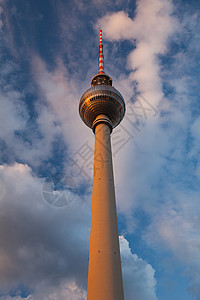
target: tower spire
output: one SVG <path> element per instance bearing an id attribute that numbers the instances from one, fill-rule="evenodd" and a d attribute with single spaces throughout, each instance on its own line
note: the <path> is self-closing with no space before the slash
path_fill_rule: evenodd
<path id="1" fill-rule="evenodd" d="M 100 30 L 100 41 L 99 50 L 100 48 L 99 57 L 99 74 L 103 74 L 102 73 L 104 74 L 104 58 L 103 51 L 102 36 L 102 30 Z"/>

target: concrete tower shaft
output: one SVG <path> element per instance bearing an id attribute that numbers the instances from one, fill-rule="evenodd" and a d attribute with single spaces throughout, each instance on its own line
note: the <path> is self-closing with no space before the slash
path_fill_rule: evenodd
<path id="1" fill-rule="evenodd" d="M 93 129 L 95 136 L 94 165 L 93 180 L 92 208 L 90 246 L 89 260 L 88 279 L 87 300 L 124 300 L 122 276 L 118 231 L 113 170 L 112 161 L 112 156 L 110 134 L 113 128 L 117 126 L 123 118 L 125 113 L 125 103 L 121 94 L 113 87 L 111 78 L 104 73 L 103 56 L 102 31 L 100 31 L 99 73 L 93 77 L 90 88 L 84 93 L 80 100 L 79 111 L 81 118 L 86 125 Z"/>
<path id="2" fill-rule="evenodd" d="M 123 291 L 121 264 L 118 235 L 118 231 L 116 207 L 112 161 L 112 157 L 110 137 L 110 130 L 109 119 L 104 115 L 99 115 L 97 119 L 97 125 L 95 129 L 95 140 L 94 163 L 93 185 L 92 206 L 91 228 L 90 241 L 89 267 L 88 274 L 88 281 L 87 300 L 124 300 Z M 104 119 L 104 123 L 100 122 Z M 108 123 L 106 125 L 106 118 Z"/>

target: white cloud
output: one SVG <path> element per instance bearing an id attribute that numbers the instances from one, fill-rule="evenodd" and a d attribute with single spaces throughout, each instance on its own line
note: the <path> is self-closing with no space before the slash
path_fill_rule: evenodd
<path id="1" fill-rule="evenodd" d="M 24 286 L 33 291 L 34 299 L 44 299 L 40 293 L 46 291 L 46 299 L 48 299 L 48 292 L 53 295 L 51 299 L 55 299 L 57 291 L 56 286 L 62 286 L 60 300 L 62 295 L 77 295 L 77 300 L 79 295 L 83 295 L 86 283 L 87 263 L 89 240 L 89 214 L 86 202 L 77 196 L 71 204 L 66 207 L 59 209 L 52 207 L 46 202 L 42 196 L 42 188 L 43 180 L 39 179 L 31 174 L 31 169 L 26 165 L 16 163 L 11 166 L 5 165 L 1 165 L 0 172 L 0 208 L 1 212 L 0 223 L 1 223 L 0 232 L 1 241 L 0 248 L 0 287 L 1 293 L 7 293 L 11 290 L 17 289 L 19 284 L 23 283 Z"/>
<path id="2" fill-rule="evenodd" d="M 58 62 L 57 68 L 53 72 L 49 72 L 45 66 L 44 62 L 38 57 L 34 57 L 32 63 L 33 73 L 41 93 L 41 95 L 49 106 L 62 126 L 62 133 L 64 137 L 65 141 L 69 148 L 71 152 L 78 150 L 81 145 L 87 140 L 91 140 L 93 135 L 91 130 L 84 125 L 79 116 L 78 107 L 81 95 L 77 87 L 77 82 L 74 82 L 74 78 L 71 79 L 67 71 L 62 62 Z"/>
<path id="3" fill-rule="evenodd" d="M 162 90 L 161 65 L 157 55 L 163 55 L 167 53 L 167 47 L 173 35 L 180 29 L 177 20 L 173 14 L 173 4 L 169 1 L 160 1 L 162 0 L 150 1 L 142 0 L 137 2 L 136 12 L 133 19 L 128 16 L 124 11 L 109 14 L 99 20 L 97 26 L 103 28 L 103 33 L 106 39 L 120 41 L 126 39 L 130 40 L 133 44 L 133 49 L 130 53 L 127 59 L 127 68 L 132 72 L 121 81 L 119 77 L 119 87 L 126 100 L 133 98 L 135 92 L 134 90 L 135 86 L 140 94 L 140 96 L 135 97 L 138 102 L 141 102 L 143 107 L 135 109 L 134 104 L 129 101 L 125 118 L 122 124 L 133 136 L 127 146 L 121 150 L 117 158 L 118 162 L 115 166 L 116 174 L 116 182 L 117 196 L 119 200 L 120 210 L 129 214 L 131 206 L 135 208 L 142 203 L 147 205 L 145 200 L 149 193 L 151 193 L 150 184 L 146 184 L 150 179 L 150 183 L 158 178 L 157 175 L 166 163 L 165 157 L 171 151 L 172 145 L 170 142 L 174 139 L 174 135 L 170 133 L 164 133 L 162 126 L 168 119 L 160 116 L 160 109 L 165 110 L 169 113 L 171 105 L 165 97 Z M 124 199 L 123 190 L 126 190 L 126 199 Z M 136 121 L 136 114 L 139 121 L 139 126 Z M 144 108 L 151 110 L 144 113 Z M 140 128 L 136 130 L 135 124 Z M 171 134 L 168 140 L 167 134 Z M 137 81 L 137 86 L 134 85 Z M 155 111 L 159 112 L 156 115 Z"/>
<path id="4" fill-rule="evenodd" d="M 73 282 L 65 282 L 65 281 L 57 287 L 48 287 L 47 291 L 46 286 L 40 287 L 40 291 L 38 288 L 33 295 L 29 295 L 27 299 L 28 300 L 67 300 L 85 300 L 86 298 L 86 291 L 82 288 L 78 287 L 76 283 L 72 281 Z"/>
<path id="5" fill-rule="evenodd" d="M 198 15 L 185 14 L 182 25 L 177 20 L 172 1 L 141 1 L 137 2 L 136 14 L 133 19 L 125 12 L 111 13 L 99 20 L 97 27 L 102 27 L 105 38 L 118 41 L 126 39 L 131 41 L 135 47 L 127 59 L 127 67 L 132 71 L 124 80 L 123 86 L 130 88 L 133 80 L 137 81 L 137 91 L 160 112 L 154 117 L 150 116 L 145 121 L 143 116 L 144 127 L 137 133 L 132 125 L 128 126 L 126 116 L 123 125 L 134 134 L 134 138 L 120 152 L 117 158 L 118 162 L 115 166 L 116 190 L 120 210 L 127 214 L 127 230 L 133 232 L 138 229 L 137 218 L 134 214 L 138 208 L 146 214 L 151 225 L 141 228 L 144 232 L 143 236 L 148 246 L 162 257 L 163 250 L 172 253 L 171 264 L 175 261 L 184 268 L 189 280 L 189 292 L 195 300 L 199 298 L 200 293 L 199 288 L 199 207 L 199 158 L 199 120 L 197 116 L 199 109 L 197 96 L 199 92 L 198 81 L 194 80 L 193 69 L 199 75 L 196 65 L 199 60 L 199 27 L 197 23 Z M 168 54 L 168 46 L 173 38 L 174 48 L 169 48 L 174 53 L 169 64 L 160 65 L 159 54 L 164 55 Z M 163 87 L 163 81 L 169 85 L 169 99 L 164 98 Z M 131 98 L 131 89 L 127 95 Z M 185 43 L 181 49 L 181 43 Z"/>
<path id="6" fill-rule="evenodd" d="M 155 271 L 152 266 L 140 258 L 136 254 L 132 254 L 129 245 L 128 241 L 122 236 L 120 236 L 120 247 L 122 262 L 123 281 L 124 283 L 125 299 L 132 300 L 134 294 L 134 298 L 140 300 L 157 300 L 156 293 L 156 288 Z"/>
<path id="7" fill-rule="evenodd" d="M 36 124 L 32 124 L 28 123 L 30 116 L 29 111 L 28 113 L 24 99 L 24 95 L 21 93 L 11 91 L 1 96 L 0 99 L 1 106 L 5 109 L 1 110 L 0 123 L 0 137 L 6 146 L 6 154 L 17 160 L 26 161 L 31 163 L 34 165 L 39 165 L 44 158 L 47 159 L 52 150 L 52 144 L 61 133 L 60 127 L 55 115 L 49 108 L 43 105 L 39 105 L 38 113 L 38 117 L 36 120 Z M 0 154 L 5 155 L 5 151 Z"/>
<path id="8" fill-rule="evenodd" d="M 17 72 L 20 72 L 20 68 L 18 64 L 14 63 L 10 60 L 2 61 L 2 65 L 0 77 L 0 81 L 3 88 L 0 97 L 0 104 L 2 108 L 0 114 L 0 136 L 1 142 L 5 147 L 2 148 L 1 155 L 1 159 L 7 157 L 6 161 L 12 161 L 19 160 L 28 162 L 36 166 L 40 164 L 43 159 L 48 159 L 52 151 L 52 145 L 56 138 L 61 135 L 61 129 L 59 125 L 59 122 L 54 113 L 49 107 L 40 101 L 36 102 L 35 109 L 36 111 L 34 119 L 33 116 L 34 112 L 28 109 L 26 96 L 28 97 L 25 91 L 17 91 L 15 87 L 16 82 Z M 26 89 L 30 89 L 29 85 Z M 11 80 L 8 82 L 7 78 Z M 32 122 L 29 122 L 31 118 Z"/>
<path id="9" fill-rule="evenodd" d="M 136 14 L 133 20 L 123 11 L 109 14 L 99 20 L 97 27 L 102 27 L 105 38 L 112 40 L 118 40 L 129 39 L 136 42 L 136 49 L 131 52 L 128 59 L 128 68 L 134 71 L 129 76 L 129 80 L 133 81 L 136 80 L 138 84 L 138 91 L 140 91 L 144 97 L 154 105 L 158 105 L 163 97 L 160 75 L 160 70 L 159 61 L 156 55 L 166 53 L 167 49 L 167 45 L 170 37 L 175 33 L 178 28 L 177 20 L 172 16 L 173 10 L 172 2 L 159 0 L 153 1 L 142 0 L 137 2 Z"/>
<path id="10" fill-rule="evenodd" d="M 134 104 L 129 101 L 126 115 L 122 124 L 133 136 L 129 143 L 129 146 L 121 150 L 117 159 L 119 163 L 115 166 L 118 177 L 116 177 L 116 186 L 122 187 L 122 182 L 127 195 L 125 202 L 122 191 L 118 191 L 118 196 L 121 210 L 128 212 L 130 207 L 137 207 L 139 201 L 138 196 L 144 200 L 150 191 L 149 186 L 145 183 L 151 178 L 156 178 L 166 161 L 161 157 L 168 154 L 172 147 L 163 131 L 162 125 L 166 120 L 166 118 L 162 118 L 158 112 L 155 117 L 155 110 L 163 109 L 170 110 L 170 105 L 162 92 L 161 66 L 157 55 L 166 54 L 168 45 L 171 37 L 175 34 L 179 27 L 177 19 L 173 15 L 173 4 L 169 1 L 160 1 L 162 0 L 150 1 L 142 0 L 137 2 L 136 15 L 132 20 L 124 11 L 109 14 L 99 20 L 97 26 L 102 28 L 106 39 L 119 41 L 125 39 L 129 39 L 135 44 L 127 59 L 127 66 L 131 73 L 119 85 L 120 91 L 125 94 L 127 100 L 133 97 L 134 93 L 133 84 L 137 81 L 137 92 L 141 93 L 137 98 L 138 103 L 143 101 L 141 110 L 134 108 Z M 133 125 L 137 125 L 135 114 L 137 115 L 140 123 L 138 132 Z M 147 116 L 144 115 L 144 107 L 150 110 L 145 112 Z M 135 174 L 137 179 L 132 182 L 130 178 L 135 178 Z M 138 188 L 146 185 L 145 189 Z M 129 93 L 126 92 L 128 86 Z M 147 103 L 142 100 L 143 98 Z"/>
<path id="11" fill-rule="evenodd" d="M 69 206 L 61 209 L 57 209 L 50 206 L 44 200 L 41 193 L 42 185 L 42 180 L 32 175 L 31 170 L 28 165 L 16 163 L 12 166 L 6 165 L 0 165 L 0 187 L 1 191 L 0 198 L 1 221 L 0 234 L 1 238 L 0 251 L 0 291 L 6 295 L 11 290 L 15 290 L 19 292 L 14 299 L 20 299 L 20 290 L 19 283 L 24 285 L 31 293 L 26 300 L 41 300 L 74 299 L 81 300 L 86 299 L 86 293 L 85 289 L 87 277 L 87 273 L 89 234 L 89 210 L 86 203 L 77 197 Z M 150 265 L 135 255 L 131 253 L 128 242 L 124 237 L 120 237 L 121 251 L 122 255 L 124 280 L 126 296 L 127 300 L 132 300 L 132 293 L 138 295 L 138 299 L 156 299 L 155 294 L 155 288 L 156 282 L 154 276 L 154 270 Z M 8 295 L 0 299 L 5 300 L 10 299 Z"/>
<path id="12" fill-rule="evenodd" d="M 117 40 L 130 38 L 134 38 L 133 32 L 134 28 L 132 27 L 134 27 L 132 19 L 128 17 L 128 14 L 123 11 L 119 11 L 121 12 L 112 13 L 105 16 L 101 19 L 99 21 L 97 26 L 103 29 L 103 35 L 108 39 L 112 41 Z"/>
<path id="13" fill-rule="evenodd" d="M 38 106 L 39 117 L 37 121 L 40 129 L 43 133 L 45 138 L 44 141 L 48 140 L 47 147 L 53 139 L 53 134 L 58 133 L 62 134 L 62 141 L 67 148 L 69 160 L 64 161 L 65 167 L 69 172 L 78 173 L 77 180 L 85 181 L 92 183 L 92 173 L 93 153 L 94 135 L 91 129 L 84 124 L 80 117 L 78 108 L 81 95 L 79 90 L 76 87 L 79 86 L 79 82 L 70 77 L 67 70 L 61 61 L 58 61 L 55 70 L 51 72 L 47 70 L 44 62 L 38 57 L 34 57 L 32 63 L 32 72 L 38 86 L 40 96 L 45 102 L 47 106 L 42 108 L 42 111 Z M 82 149 L 87 142 L 90 158 L 85 162 L 77 152 Z M 71 167 L 72 162 L 71 158 L 75 161 L 77 161 L 77 166 Z M 44 118 L 46 112 L 48 112 L 46 118 Z M 54 123 L 58 123 L 57 127 Z M 49 131 L 49 127 L 53 128 Z M 42 148 L 38 146 L 39 150 Z M 49 122 L 51 122 L 49 126 Z"/>
<path id="14" fill-rule="evenodd" d="M 47 290 L 47 286 L 40 286 L 35 290 L 33 294 L 30 294 L 26 297 L 16 296 L 12 296 L 12 297 L 8 295 L 4 296 L 0 296 L 0 300 L 59 300 L 85 300 L 86 298 L 86 291 L 77 286 L 75 282 L 68 282 L 66 281 L 61 284 L 57 287 L 53 287 L 52 289 L 49 285 Z"/>

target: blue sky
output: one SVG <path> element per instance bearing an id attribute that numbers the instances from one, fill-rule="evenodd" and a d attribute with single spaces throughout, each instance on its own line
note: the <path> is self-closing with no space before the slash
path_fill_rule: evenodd
<path id="1" fill-rule="evenodd" d="M 78 113 L 79 98 L 90 86 L 91 79 L 98 72 L 99 28 L 103 30 L 105 70 L 113 79 L 113 84 L 124 96 L 127 109 L 125 119 L 112 133 L 113 157 L 124 287 L 126 300 L 180 300 L 200 299 L 200 147 L 199 63 L 200 43 L 200 4 L 196 1 L 145 0 L 131 1 L 93 0 L 89 1 L 65 0 L 33 0 L 0 0 L 0 101 L 1 105 L 0 124 L 0 299 L 55 300 L 69 299 L 78 300 L 86 299 L 87 273 L 89 246 L 92 180 L 92 158 L 94 139 L 92 131 L 83 124 Z M 77 188 L 68 191 L 69 198 L 74 200 L 60 208 L 48 204 L 44 196 L 44 190 L 49 188 L 49 178 L 68 175 L 67 184 Z M 62 193 L 61 185 L 55 193 Z"/>

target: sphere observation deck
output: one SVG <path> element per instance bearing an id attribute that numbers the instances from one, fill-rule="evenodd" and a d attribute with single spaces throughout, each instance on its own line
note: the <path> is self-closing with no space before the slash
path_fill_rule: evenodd
<path id="1" fill-rule="evenodd" d="M 91 128 L 93 128 L 93 124 L 98 115 L 106 115 L 109 119 L 112 125 L 112 128 L 116 127 L 120 123 L 123 118 L 125 114 L 125 103 L 123 98 L 119 91 L 115 89 L 112 85 L 112 81 L 110 77 L 104 73 L 102 74 L 98 74 L 94 76 L 91 83 L 91 87 L 83 94 L 80 100 L 79 108 L 79 112 L 82 119 L 85 124 Z"/>

